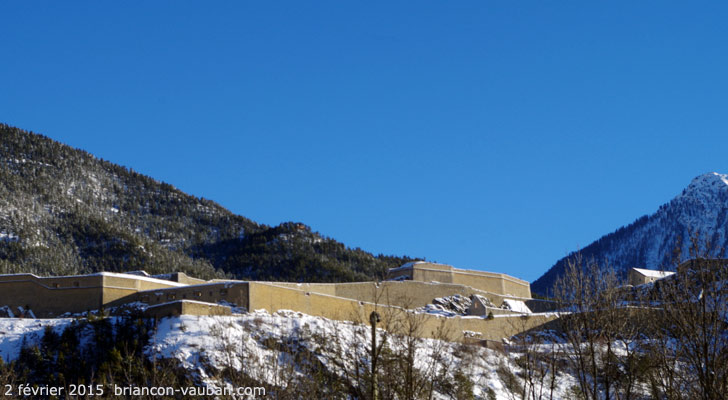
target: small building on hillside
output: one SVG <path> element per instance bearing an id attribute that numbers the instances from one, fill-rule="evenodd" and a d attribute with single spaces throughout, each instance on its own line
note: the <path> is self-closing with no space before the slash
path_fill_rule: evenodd
<path id="1" fill-rule="evenodd" d="M 630 285 L 635 286 L 653 282 L 657 280 L 661 279 L 674 274 L 674 272 L 655 270 L 636 268 L 632 268 L 629 272 L 628 276 L 628 280 Z"/>

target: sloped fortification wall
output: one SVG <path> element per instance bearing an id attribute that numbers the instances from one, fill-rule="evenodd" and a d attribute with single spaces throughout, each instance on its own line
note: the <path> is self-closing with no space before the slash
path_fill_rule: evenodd
<path id="1" fill-rule="evenodd" d="M 77 313 L 136 302 L 142 302 L 154 307 L 149 311 L 155 316 L 189 312 L 196 315 L 223 314 L 227 312 L 215 304 L 204 304 L 226 302 L 249 310 L 264 309 L 268 311 L 291 310 L 332 319 L 367 323 L 370 313 L 376 309 L 382 316 L 383 320 L 381 327 L 397 333 L 409 331 L 412 324 L 416 325 L 415 336 L 465 340 L 467 331 L 470 339 L 497 340 L 539 325 L 553 318 L 552 316 L 532 315 L 525 317 L 499 317 L 489 320 L 477 317 L 457 317 L 445 318 L 427 314 L 415 314 L 404 309 L 421 307 L 432 302 L 434 298 L 460 294 L 464 296 L 479 294 L 489 298 L 497 305 L 502 304 L 503 296 L 484 292 L 462 284 L 439 284 L 416 281 L 398 281 L 331 284 L 305 284 L 227 281 L 190 285 L 144 277 L 107 273 L 80 276 L 39 278 L 31 274 L 5 275 L 0 277 L 0 305 L 8 305 L 14 313 L 21 307 L 32 310 L 37 317 L 55 317 L 67 312 Z"/>
<path id="2" fill-rule="evenodd" d="M 250 282 L 250 310 L 263 309 L 271 313 L 283 310 L 297 311 L 305 314 L 339 320 L 368 323 L 370 312 L 377 310 L 383 318 L 381 327 L 396 333 L 403 333 L 409 330 L 409 326 L 415 326 L 415 336 L 431 338 L 444 338 L 449 340 L 464 341 L 467 333 L 473 338 L 484 340 L 498 340 L 541 325 L 556 318 L 552 314 L 506 317 L 498 317 L 490 320 L 478 317 L 453 317 L 447 318 L 426 314 L 415 314 L 398 307 L 389 306 L 308 291 L 271 283 Z"/>
<path id="3" fill-rule="evenodd" d="M 81 313 L 91 310 L 98 310 L 115 302 L 127 302 L 121 299 L 130 298 L 139 291 L 186 287 L 183 284 L 151 278 L 131 275 L 111 273 L 98 273 L 79 276 L 39 277 L 32 274 L 0 275 L 0 306 L 9 306 L 15 314 L 20 306 L 25 309 L 30 309 L 36 317 L 55 317 L 68 312 L 73 313 Z"/>
<path id="4" fill-rule="evenodd" d="M 350 298 L 373 303 L 386 304 L 406 308 L 415 308 L 422 307 L 433 302 L 435 298 L 440 297 L 451 296 L 457 294 L 468 296 L 474 293 L 472 289 L 461 285 L 439 284 L 434 284 L 411 281 L 398 282 L 394 281 L 389 282 L 385 281 L 378 284 L 371 282 L 336 284 L 336 296 Z"/>
<path id="5" fill-rule="evenodd" d="M 359 321 L 368 321 L 368 315 L 376 308 L 372 304 L 344 298 L 280 286 L 273 283 L 250 282 L 250 310 L 265 310 L 272 313 L 281 310 L 289 310 L 301 312 L 306 314 L 340 320 Z"/>
<path id="6" fill-rule="evenodd" d="M 223 301 L 252 310 L 258 307 L 256 302 L 248 299 L 255 294 L 253 287 L 260 285 L 286 288 L 307 293 L 314 293 L 335 298 L 342 298 L 352 301 L 395 306 L 405 308 L 417 308 L 432 303 L 435 298 L 459 294 L 467 297 L 475 293 L 488 298 L 497 306 L 501 305 L 505 297 L 477 290 L 465 285 L 428 283 L 413 281 L 399 281 L 344 283 L 329 284 L 270 282 L 240 282 L 223 281 L 213 283 L 176 287 L 129 293 L 108 303 L 110 307 L 138 301 L 151 305 L 161 304 L 166 302 L 185 299 L 215 303 Z M 297 302 L 287 309 L 304 312 Z M 335 300 L 331 307 L 336 308 L 337 303 Z"/>
<path id="7" fill-rule="evenodd" d="M 468 297 L 475 293 L 488 298 L 497 306 L 501 305 L 504 297 L 499 295 L 478 290 L 466 285 L 437 283 L 413 281 L 386 281 L 378 284 L 372 282 L 335 284 L 337 296 L 350 298 L 375 303 L 381 303 L 408 308 L 417 308 L 432 303 L 433 299 L 458 294 Z"/>
<path id="8" fill-rule="evenodd" d="M 98 275 L 48 278 L 43 278 L 30 274 L 0 275 L 0 306 L 9 306 L 14 313 L 18 313 L 18 308 L 30 309 L 37 318 L 55 317 L 67 312 L 80 313 L 100 308 L 102 304 L 102 277 Z"/>
<path id="9" fill-rule="evenodd" d="M 334 283 L 301 283 L 279 282 L 260 282 L 263 283 L 267 283 L 282 287 L 287 287 L 292 289 L 301 290 L 309 292 L 313 292 L 321 294 L 326 294 L 334 296 L 336 295 L 337 286 L 342 284 Z M 369 282 L 362 282 L 365 283 L 371 283 Z"/>
<path id="10" fill-rule="evenodd" d="M 180 300 L 189 300 L 201 302 L 213 303 L 226 302 L 230 304 L 249 309 L 249 282 L 234 282 L 224 282 L 185 286 L 158 289 L 136 292 L 124 297 L 109 303 L 109 307 L 115 307 L 134 302 L 140 302 L 152 306 Z"/>
<path id="11" fill-rule="evenodd" d="M 102 274 L 104 288 L 102 301 L 105 306 L 117 300 L 128 296 L 140 291 L 181 287 L 185 285 L 175 282 L 145 277 L 140 277 L 132 275 L 107 273 Z"/>
<path id="12" fill-rule="evenodd" d="M 420 327 L 418 335 L 424 337 L 439 337 L 439 332 L 445 331 L 452 340 L 464 340 L 463 331 L 478 332 L 476 338 L 494 340 L 520 332 L 523 319 L 499 317 L 492 320 L 475 317 L 440 318 L 432 315 L 406 313 L 403 308 L 416 308 L 431 303 L 434 298 L 460 294 L 466 296 L 477 294 L 489 297 L 496 304 L 502 303 L 502 298 L 462 285 L 429 283 L 412 281 L 377 283 L 371 282 L 332 284 L 305 284 L 270 282 L 223 282 L 138 292 L 113 302 L 112 306 L 138 301 L 154 306 L 178 300 L 193 300 L 211 303 L 225 302 L 244 307 L 250 311 L 262 309 L 272 312 L 288 310 L 339 320 L 366 322 L 371 312 L 377 310 L 384 316 L 393 331 L 402 330 L 407 321 L 416 320 Z M 528 327 L 537 326 L 544 322 L 542 316 L 528 316 Z"/>
<path id="13" fill-rule="evenodd" d="M 189 276 L 182 272 L 176 272 L 172 273 L 170 278 L 172 281 L 190 285 L 207 283 L 207 281 Z"/>
<path id="14" fill-rule="evenodd" d="M 510 276 L 505 274 L 476 271 L 470 271 L 453 269 L 453 283 L 468 285 L 478 289 L 507 296 L 511 296 L 523 298 L 531 298 L 530 285 L 528 282 Z"/>
<path id="15" fill-rule="evenodd" d="M 531 298 L 530 286 L 529 282 L 504 274 L 458 269 L 448 265 L 423 262 L 407 263 L 401 267 L 390 270 L 388 278 L 393 279 L 404 279 L 422 282 L 434 282 L 467 285 L 473 288 L 503 296 L 509 296 L 523 298 Z"/>
<path id="16" fill-rule="evenodd" d="M 221 306 L 216 304 L 185 300 L 180 300 L 151 307 L 145 310 L 144 316 L 152 318 L 161 318 L 170 316 L 189 315 L 207 316 L 212 315 L 231 315 L 230 307 Z"/>
<path id="17" fill-rule="evenodd" d="M 407 308 L 417 308 L 432 303 L 433 299 L 458 294 L 468 297 L 475 293 L 488 298 L 498 307 L 502 305 L 503 299 L 515 297 L 501 295 L 476 289 L 464 284 L 452 284 L 425 282 L 410 280 L 404 281 L 364 282 L 319 284 L 299 283 L 287 283 L 269 282 L 277 286 L 340 297 L 380 304 L 387 304 Z"/>

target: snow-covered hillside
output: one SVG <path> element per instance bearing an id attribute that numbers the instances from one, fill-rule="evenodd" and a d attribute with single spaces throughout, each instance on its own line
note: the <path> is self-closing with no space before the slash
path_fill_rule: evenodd
<path id="1" fill-rule="evenodd" d="M 272 315 L 262 311 L 229 317 L 209 317 L 183 316 L 164 320 L 160 325 L 153 344 L 148 350 L 148 356 L 178 358 L 185 368 L 196 372 L 200 378 L 214 386 L 221 383 L 212 376 L 215 370 L 231 366 L 236 370 L 244 369 L 254 374 L 255 379 L 271 385 L 280 385 L 293 380 L 290 375 L 303 374 L 299 366 L 287 367 L 286 363 L 301 362 L 300 353 L 310 354 L 331 372 L 343 379 L 350 379 L 368 358 L 368 345 L 371 339 L 369 326 L 330 320 L 290 311 L 282 311 Z M 478 398 L 509 399 L 515 397 L 505 385 L 502 375 L 504 370 L 517 374 L 519 369 L 515 362 L 519 354 L 507 355 L 500 351 L 473 346 L 466 352 L 460 344 L 430 339 L 416 339 L 414 367 L 424 376 L 431 376 L 435 380 L 443 378 L 455 382 L 459 373 L 473 382 L 473 394 Z M 558 375 L 555 398 L 567 398 L 567 391 L 575 381 L 569 375 Z M 408 341 L 388 334 L 387 343 L 393 353 L 407 352 Z M 450 399 L 452 394 L 442 392 L 443 388 L 435 388 L 435 398 Z M 379 330 L 380 342 L 387 333 Z"/>
<path id="2" fill-rule="evenodd" d="M 683 242 L 681 262 L 689 257 L 689 238 L 692 233 L 700 233 L 704 239 L 708 238 L 716 248 L 728 246 L 728 175 L 712 172 L 698 176 L 677 196 L 668 203 L 661 206 L 654 214 L 641 217 L 631 224 L 600 238 L 580 251 L 584 259 L 610 265 L 623 274 L 633 267 L 656 269 L 674 270 L 673 251 L 679 242 Z M 573 253 L 559 261 L 545 274 L 532 284 L 532 292 L 546 294 L 560 273 L 564 270 L 567 260 L 574 257 Z"/>
<path id="3" fill-rule="evenodd" d="M 286 389 L 312 379 L 310 366 L 317 365 L 345 386 L 336 388 L 328 379 L 322 384 L 330 386 L 332 398 L 350 398 L 351 387 L 366 385 L 371 330 L 369 326 L 314 317 L 291 311 L 282 311 L 274 314 L 259 311 L 245 314 L 221 317 L 180 316 L 161 320 L 146 349 L 148 359 L 176 359 L 198 384 L 216 388 L 238 384 L 229 372 L 246 376 L 246 383 Z M 412 350 L 416 378 L 421 385 L 433 384 L 433 399 L 460 398 L 457 391 L 465 389 L 481 399 L 515 399 L 525 383 L 519 376 L 521 368 L 517 365 L 520 354 L 430 339 L 409 340 L 378 330 L 378 342 L 386 341 L 388 350 L 381 354 L 382 360 L 390 360 L 395 369 L 386 374 L 387 361 L 380 361 L 383 382 L 391 375 L 404 373 L 398 355 L 406 356 Z M 30 346 L 39 343 L 46 327 L 51 326 L 58 334 L 75 319 L 28 319 L 0 318 L 0 350 L 5 361 L 16 359 L 23 343 Z M 555 377 L 554 399 L 565 399 L 575 382 L 572 376 L 559 372 Z M 400 376 L 389 377 L 401 387 Z M 544 384 L 543 390 L 551 390 Z"/>

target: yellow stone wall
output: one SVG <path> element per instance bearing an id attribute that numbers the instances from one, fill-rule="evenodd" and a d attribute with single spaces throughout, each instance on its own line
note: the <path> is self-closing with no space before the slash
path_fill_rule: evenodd
<path id="1" fill-rule="evenodd" d="M 20 274 L 0 276 L 0 306 L 9 306 L 17 316 L 18 307 L 31 310 L 36 317 L 54 317 L 68 312 L 75 313 L 80 313 L 100 308 L 102 304 L 102 280 L 100 275 L 52 278 L 54 279 L 41 278 L 31 274 Z"/>
<path id="2" fill-rule="evenodd" d="M 144 316 L 152 318 L 162 318 L 171 316 L 188 315 L 208 316 L 213 315 L 231 315 L 231 311 L 229 307 L 219 305 L 210 303 L 201 303 L 193 301 L 182 300 L 151 307 L 145 310 Z"/>
<path id="3" fill-rule="evenodd" d="M 173 281 L 185 284 L 200 284 L 207 283 L 207 281 L 189 276 L 182 272 L 177 272 L 172 274 L 172 279 Z"/>
<path id="4" fill-rule="evenodd" d="M 555 314 L 548 314 L 521 316 L 499 316 L 490 320 L 479 317 L 451 317 L 447 318 L 426 314 L 414 314 L 399 308 L 312 292 L 308 292 L 270 283 L 250 282 L 250 310 L 265 310 L 272 313 L 282 310 L 290 310 L 331 319 L 367 323 L 369 314 L 376 309 L 382 316 L 383 321 L 381 327 L 397 333 L 402 333 L 410 323 L 418 327 L 416 336 L 431 338 L 445 338 L 449 340 L 460 341 L 465 340 L 465 331 L 477 333 L 475 338 L 481 340 L 498 340 L 541 325 L 555 319 Z"/>
<path id="5" fill-rule="evenodd" d="M 152 279 L 139 279 L 132 275 L 108 273 L 74 276 L 48 277 L 40 277 L 30 274 L 0 275 L 0 306 L 9 306 L 15 314 L 19 306 L 31 310 L 36 317 L 54 317 L 68 312 L 73 313 L 81 313 L 91 310 L 98 310 L 114 301 L 131 295 L 140 290 L 175 287 L 180 285 L 176 283 Z"/>
<path id="6" fill-rule="evenodd" d="M 531 298 L 530 283 L 521 279 L 515 278 L 505 274 L 480 271 L 458 269 L 448 265 L 423 262 L 416 262 L 407 267 L 402 267 L 394 269 L 389 273 L 388 279 L 394 279 L 400 277 L 405 277 L 410 280 L 422 282 L 430 282 L 449 283 L 466 285 L 476 289 L 504 296 L 523 298 Z"/>
<path id="7" fill-rule="evenodd" d="M 190 300 L 202 302 L 215 303 L 223 301 L 248 309 L 249 305 L 249 282 L 230 281 L 228 282 L 210 283 L 198 285 L 192 285 L 179 287 L 165 288 L 136 292 L 124 297 L 109 303 L 109 307 L 115 307 L 134 302 L 139 302 L 151 305 L 156 305 L 181 300 Z"/>
<path id="8" fill-rule="evenodd" d="M 277 286 L 330 295 L 374 303 L 388 304 L 408 308 L 417 308 L 432 303 L 433 299 L 458 294 L 468 297 L 474 293 L 489 298 L 497 307 L 501 306 L 504 298 L 511 298 L 515 296 L 505 296 L 476 289 L 464 284 L 455 284 L 437 283 L 408 280 L 406 281 L 362 282 L 346 283 L 316 284 L 304 283 L 300 284 L 292 283 L 268 282 Z"/>
<path id="9" fill-rule="evenodd" d="M 0 306 L 8 304 L 15 313 L 18 306 L 30 308 L 37 317 L 54 317 L 67 312 L 77 313 L 139 302 L 152 306 L 147 314 L 154 317 L 183 314 L 202 315 L 225 315 L 230 309 L 216 304 L 222 301 L 252 310 L 264 309 L 271 313 L 281 310 L 289 310 L 332 319 L 367 323 L 370 312 L 377 310 L 384 318 L 382 327 L 397 332 L 412 323 L 417 323 L 419 337 L 440 337 L 443 332 L 452 340 L 465 340 L 465 331 L 475 332 L 470 339 L 496 340 L 542 324 L 554 318 L 554 315 L 533 315 L 526 317 L 499 316 L 491 320 L 478 317 L 455 317 L 445 318 L 427 314 L 414 314 L 403 309 L 421 307 L 432 302 L 434 298 L 460 294 L 464 296 L 478 294 L 488 298 L 498 307 L 507 296 L 503 292 L 522 297 L 530 297 L 530 292 L 511 293 L 524 289 L 519 281 L 506 275 L 484 276 L 478 274 L 474 277 L 448 266 L 433 264 L 434 268 L 420 268 L 413 271 L 423 280 L 323 284 L 223 281 L 187 285 L 176 282 L 138 277 L 131 275 L 105 273 L 82 276 L 40 278 L 30 274 L 6 275 L 0 277 Z M 443 280 L 449 276 L 455 283 L 433 283 L 424 280 Z M 493 290 L 484 291 L 470 286 L 483 286 Z M 494 282 L 500 282 L 500 288 L 490 285 Z M 186 282 L 197 282 L 191 278 Z"/>

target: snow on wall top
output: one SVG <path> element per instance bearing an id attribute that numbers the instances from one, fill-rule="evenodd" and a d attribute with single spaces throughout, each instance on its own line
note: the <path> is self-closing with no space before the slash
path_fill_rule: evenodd
<path id="1" fill-rule="evenodd" d="M 632 269 L 647 277 L 663 278 L 674 274 L 674 272 L 656 270 L 642 269 L 638 268 L 634 268 Z"/>
<path id="2" fill-rule="evenodd" d="M 524 302 L 519 300 L 508 299 L 504 299 L 503 302 L 504 308 L 509 309 L 516 312 L 523 313 L 531 314 L 532 312 Z"/>
<path id="3" fill-rule="evenodd" d="M 428 263 L 424 261 L 416 261 L 414 262 L 408 262 L 398 267 L 388 269 L 391 272 L 402 270 L 413 267 L 414 265 Z"/>
<path id="4" fill-rule="evenodd" d="M 102 276 L 124 278 L 158 283 L 178 287 L 189 286 L 188 284 L 180 283 L 172 281 L 125 273 L 99 272 L 82 275 L 73 275 L 51 276 L 40 276 L 30 273 L 0 274 L 0 276 L 16 276 L 20 277 L 25 276 L 31 276 L 37 279 L 50 280 L 54 279 L 73 278 L 81 277 Z"/>

